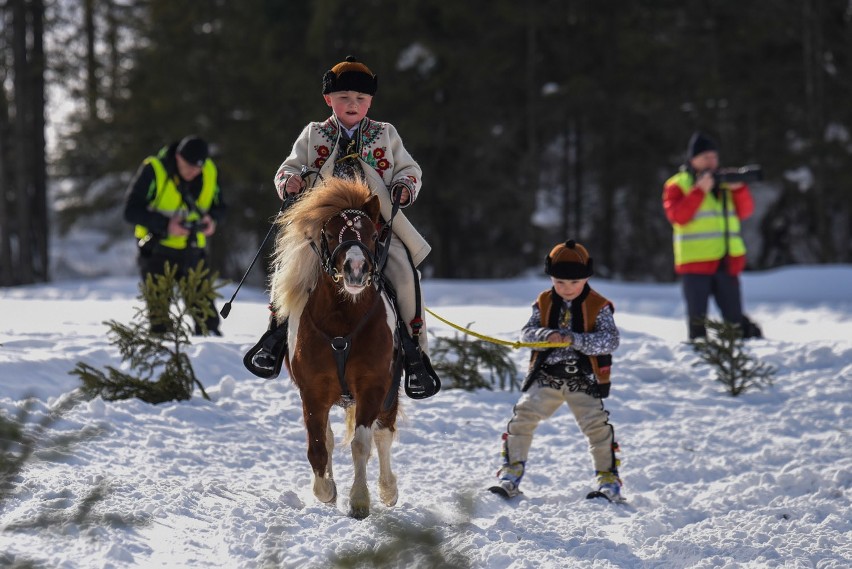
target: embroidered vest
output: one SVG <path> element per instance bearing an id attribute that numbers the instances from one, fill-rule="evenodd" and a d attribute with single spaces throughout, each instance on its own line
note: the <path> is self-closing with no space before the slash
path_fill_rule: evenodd
<path id="1" fill-rule="evenodd" d="M 608 306 L 614 311 L 614 306 L 611 301 L 592 290 L 587 283 L 582 293 L 571 302 L 571 330 L 580 333 L 593 331 L 597 317 L 603 307 Z M 559 316 L 564 300 L 556 294 L 554 290 L 550 289 L 542 292 L 538 297 L 537 302 L 541 315 L 541 326 L 554 329 L 559 329 Z M 610 383 L 610 377 L 612 358 L 610 354 L 591 356 L 578 352 L 579 360 L 581 369 L 591 369 L 599 383 Z M 539 358 L 543 357 L 548 351 L 533 351 L 530 360 L 530 370 L 534 369 Z"/>

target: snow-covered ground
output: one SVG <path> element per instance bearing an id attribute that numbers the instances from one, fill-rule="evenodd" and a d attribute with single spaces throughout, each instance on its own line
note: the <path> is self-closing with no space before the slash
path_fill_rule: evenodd
<path id="1" fill-rule="evenodd" d="M 224 337 L 195 340 L 191 350 L 193 367 L 212 398 L 153 406 L 137 400 L 84 402 L 55 427 L 56 435 L 97 427 L 104 433 L 75 445 L 70 453 L 30 465 L 0 508 L 0 567 L 28 558 L 51 568 L 209 567 L 213 568 L 330 567 L 334 556 L 375 550 L 392 539 L 393 529 L 434 530 L 442 537 L 441 554 L 462 556 L 471 567 L 497 569 L 588 567 L 600 568 L 763 567 L 846 569 L 852 564 L 852 266 L 808 266 L 744 275 L 747 311 L 762 326 L 767 339 L 749 342 L 751 353 L 778 368 L 774 387 L 732 398 L 685 344 L 682 303 L 677 285 L 624 284 L 593 279 L 592 285 L 615 302 L 622 343 L 615 355 L 612 396 L 606 401 L 621 446 L 627 506 L 585 500 L 593 479 L 586 445 L 566 407 L 536 432 L 521 499 L 508 503 L 486 491 L 499 464 L 500 437 L 519 393 L 447 390 L 425 401 L 406 400 L 393 455 L 400 488 L 399 504 L 390 509 L 375 501 L 372 516 L 360 522 L 346 516 L 352 470 L 347 447 L 333 453 L 340 496 L 335 507 L 319 504 L 312 495 L 299 396 L 287 377 L 265 382 L 245 372 L 240 358 L 266 324 L 265 298 L 261 289 L 243 289 L 223 327 Z M 37 397 L 30 420 L 38 420 L 78 383 L 68 372 L 81 360 L 101 369 L 121 362 L 106 336 L 106 320 L 130 321 L 137 303 L 135 277 L 119 276 L 0 290 L 0 411 L 12 417 L 26 394 Z M 548 286 L 544 277 L 499 281 L 424 281 L 427 305 L 442 316 L 486 334 L 514 341 L 537 293 Z M 93 510 L 100 523 L 83 526 L 70 521 L 48 529 L 29 529 L 26 523 L 46 514 L 73 516 L 79 502 L 100 482 L 111 491 Z M 512 353 L 521 375 L 528 353 L 520 349 Z M 376 460 L 369 464 L 369 481 L 375 497 Z M 455 333 L 432 319 L 433 333 Z M 335 410 L 335 433 L 340 435 L 342 411 Z M 409 559 L 390 566 L 419 566 Z M 232 284 L 221 291 L 229 299 Z"/>

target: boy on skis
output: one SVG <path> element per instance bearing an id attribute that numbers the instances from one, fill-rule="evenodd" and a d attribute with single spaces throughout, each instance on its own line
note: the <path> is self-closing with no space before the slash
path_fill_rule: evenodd
<path id="1" fill-rule="evenodd" d="M 615 455 L 618 447 L 603 401 L 610 393 L 611 353 L 619 346 L 619 333 L 613 318 L 614 307 L 611 302 L 590 288 L 588 281 L 593 272 L 593 261 L 585 247 L 570 239 L 553 247 L 545 262 L 545 273 L 551 276 L 552 288 L 541 293 L 533 305 L 532 316 L 522 330 L 521 341 L 529 342 L 568 343 L 567 347 L 533 349 L 529 372 L 522 390 L 523 394 L 516 405 L 503 437 L 503 464 L 498 473 L 499 484 L 489 490 L 509 498 L 518 495 L 535 429 L 541 421 L 552 416 L 563 403 L 567 403 L 580 429 L 588 441 L 596 474 L 597 490 L 587 497 L 604 497 L 612 501 L 621 501 L 621 482 L 618 472 L 619 462 Z"/>

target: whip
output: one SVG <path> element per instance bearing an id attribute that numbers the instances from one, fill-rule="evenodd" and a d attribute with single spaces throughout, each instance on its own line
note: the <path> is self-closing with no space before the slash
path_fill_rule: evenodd
<path id="1" fill-rule="evenodd" d="M 296 201 L 299 194 L 290 194 L 285 191 L 285 195 L 280 208 L 272 222 L 269 230 L 261 243 L 259 248 L 236 288 L 230 300 L 224 305 L 220 311 L 221 318 L 227 318 L 231 309 L 231 305 L 250 272 L 260 255 L 269 238 L 272 234 L 275 228 L 275 222 L 283 213 L 290 206 Z M 300 177 L 305 180 L 308 170 L 307 166 L 302 166 Z"/>

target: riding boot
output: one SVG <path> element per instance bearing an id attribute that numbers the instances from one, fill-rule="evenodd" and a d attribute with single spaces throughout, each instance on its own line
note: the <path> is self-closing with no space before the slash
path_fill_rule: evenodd
<path id="1" fill-rule="evenodd" d="M 285 356 L 287 352 L 288 318 L 279 325 L 273 312 L 270 317 L 269 326 L 267 330 L 260 339 L 245 355 L 243 361 L 246 368 L 256 376 L 267 379 L 278 377 Z"/>
<path id="2" fill-rule="evenodd" d="M 404 322 L 398 319 L 398 327 L 404 358 L 404 364 L 405 380 L 404 387 L 406 395 L 413 399 L 424 399 L 435 395 L 441 389 L 441 381 L 434 369 L 427 354 L 423 352 L 419 340 L 419 335 L 422 325 L 422 321 L 412 322 L 412 328 L 415 333 L 414 337 L 409 335 L 407 327 Z"/>

